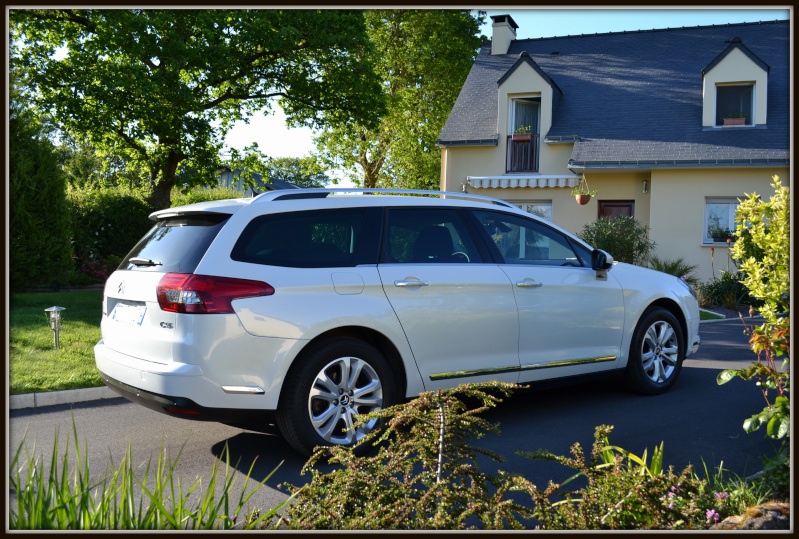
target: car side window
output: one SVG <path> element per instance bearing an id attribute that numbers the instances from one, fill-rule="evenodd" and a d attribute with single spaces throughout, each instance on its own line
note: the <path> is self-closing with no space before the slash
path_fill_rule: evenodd
<path id="1" fill-rule="evenodd" d="M 231 257 L 234 260 L 259 264 L 301 268 L 350 267 L 358 264 L 356 248 L 363 233 L 366 208 L 351 208 L 351 209 L 280 213 L 264 215 L 254 218 L 246 227 L 232 250 Z"/>
<path id="2" fill-rule="evenodd" d="M 584 266 L 583 261 L 575 251 L 567 237 L 560 232 L 532 219 L 528 219 L 518 216 L 496 212 L 484 211 L 474 211 L 475 215 L 485 231 L 490 237 L 506 264 L 550 265 L 561 266 Z"/>
<path id="3" fill-rule="evenodd" d="M 460 212 L 454 209 L 406 208 L 389 208 L 381 263 L 474 263 L 483 261 L 468 232 Z"/>

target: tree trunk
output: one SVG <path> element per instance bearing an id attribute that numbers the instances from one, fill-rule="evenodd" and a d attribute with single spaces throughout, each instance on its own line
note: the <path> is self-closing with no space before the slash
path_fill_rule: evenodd
<path id="1" fill-rule="evenodd" d="M 148 202 L 154 210 L 158 210 L 171 207 L 171 191 L 175 184 L 176 180 L 176 172 L 179 163 L 185 156 L 170 149 L 165 163 L 161 170 L 161 176 L 159 181 L 158 178 L 152 188 L 152 191 L 148 199 Z"/>

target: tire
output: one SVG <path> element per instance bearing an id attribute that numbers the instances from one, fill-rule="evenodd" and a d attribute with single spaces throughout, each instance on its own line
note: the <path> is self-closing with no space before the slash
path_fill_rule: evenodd
<path id="1" fill-rule="evenodd" d="M 317 445 L 353 445 L 377 425 L 377 421 L 373 420 L 355 430 L 348 429 L 356 416 L 390 406 L 397 401 L 391 368 L 378 350 L 366 342 L 351 338 L 338 338 L 311 346 L 299 356 L 284 383 L 277 413 L 278 426 L 285 440 L 303 455 L 310 455 Z M 364 453 L 368 451 L 369 447 L 358 448 Z"/>
<path id="2" fill-rule="evenodd" d="M 644 313 L 634 332 L 625 374 L 625 381 L 628 388 L 635 392 L 650 395 L 662 393 L 674 385 L 679 375 L 685 355 L 685 347 L 682 329 L 674 315 L 664 308 L 654 308 Z"/>

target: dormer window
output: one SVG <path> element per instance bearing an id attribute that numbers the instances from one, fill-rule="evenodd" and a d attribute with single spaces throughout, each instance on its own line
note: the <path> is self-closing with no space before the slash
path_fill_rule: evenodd
<path id="1" fill-rule="evenodd" d="M 767 124 L 767 91 L 769 66 L 744 45 L 740 38 L 734 38 L 726 42 L 727 47 L 710 62 L 703 70 L 703 104 L 702 125 L 707 128 L 713 128 L 739 125 L 750 126 L 762 126 Z"/>
<path id="2" fill-rule="evenodd" d="M 716 88 L 716 126 L 734 125 L 753 125 L 753 112 L 754 84 L 749 84 L 732 84 L 718 85 Z"/>

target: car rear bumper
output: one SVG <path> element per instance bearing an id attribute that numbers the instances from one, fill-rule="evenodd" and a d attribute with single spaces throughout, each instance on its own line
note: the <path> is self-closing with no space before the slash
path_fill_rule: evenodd
<path id="1" fill-rule="evenodd" d="M 271 411 L 233 409 L 227 408 L 212 408 L 204 407 L 187 398 L 159 394 L 150 392 L 131 386 L 100 372 L 103 382 L 112 390 L 132 402 L 152 410 L 172 416 L 200 421 L 210 421 L 226 423 L 267 423 L 273 420 Z"/>
<path id="2" fill-rule="evenodd" d="M 112 349 L 101 340 L 94 348 L 96 365 L 106 385 L 130 400 L 161 412 L 165 406 L 185 410 L 186 415 L 199 415 L 191 410 L 236 409 L 240 410 L 267 411 L 276 409 L 277 396 L 258 379 L 253 378 L 242 384 L 240 378 L 220 383 L 206 372 L 203 366 L 175 361 L 155 362 L 139 359 Z"/>

